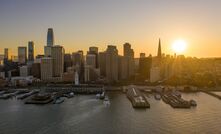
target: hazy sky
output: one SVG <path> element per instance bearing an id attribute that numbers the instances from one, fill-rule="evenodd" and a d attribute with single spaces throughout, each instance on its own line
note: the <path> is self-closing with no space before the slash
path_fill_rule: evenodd
<path id="1" fill-rule="evenodd" d="M 172 42 L 177 39 L 183 39 L 189 44 L 184 54 L 189 56 L 208 57 L 221 56 L 221 0 L 0 0 L 0 53 L 3 53 L 4 48 L 11 48 L 14 53 L 17 53 L 17 46 L 27 46 L 28 40 L 34 40 L 37 53 L 43 53 L 43 47 L 46 43 L 46 36 L 47 28 L 52 27 L 54 30 L 55 40 L 56 44 L 60 44 L 64 46 L 66 52 L 72 52 L 81 49 L 86 51 L 89 46 L 98 46 L 102 52 L 108 44 L 117 45 L 120 55 L 122 52 L 122 46 L 124 42 L 130 42 L 135 51 L 135 55 L 138 56 L 140 52 L 144 52 L 148 54 L 156 55 L 157 51 L 158 39 L 160 37 L 162 41 L 162 52 L 172 54 L 171 47 Z"/>

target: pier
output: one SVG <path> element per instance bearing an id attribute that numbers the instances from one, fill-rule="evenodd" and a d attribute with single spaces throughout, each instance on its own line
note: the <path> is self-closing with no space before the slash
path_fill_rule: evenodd
<path id="1" fill-rule="evenodd" d="M 150 108 L 150 104 L 149 103 L 144 95 L 145 94 L 143 94 L 138 90 L 134 88 L 131 88 L 130 90 L 129 88 L 126 94 L 128 98 L 131 102 L 133 107 L 136 108 Z"/>
<path id="2" fill-rule="evenodd" d="M 192 105 L 191 105 L 190 101 L 187 101 L 181 98 L 181 96 L 179 96 L 173 93 L 169 92 L 169 93 L 162 94 L 162 99 L 165 103 L 170 105 L 171 107 L 176 108 L 191 108 Z"/>
<path id="3" fill-rule="evenodd" d="M 66 85 L 61 84 L 63 85 L 49 85 L 46 87 L 45 88 L 45 92 L 54 92 L 67 93 L 74 92 L 76 94 L 96 94 L 100 93 L 101 94 L 104 90 L 104 86 L 102 85 L 86 85 L 88 84 L 84 85 L 72 85 L 64 84 Z"/>

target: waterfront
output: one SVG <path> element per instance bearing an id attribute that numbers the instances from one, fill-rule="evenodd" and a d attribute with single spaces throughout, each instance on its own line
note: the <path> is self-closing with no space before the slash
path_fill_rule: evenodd
<path id="1" fill-rule="evenodd" d="M 66 101 L 59 105 L 53 105 L 49 104 L 45 105 L 25 105 L 23 101 L 19 101 L 15 99 L 4 100 L 0 100 L 0 104 L 1 108 L 0 113 L 0 126 L 1 134 L 28 134 L 32 133 L 37 134 L 70 134 L 74 133 L 85 134 L 85 133 L 96 134 L 113 133 L 126 134 L 163 133 L 161 134 L 182 133 L 221 133 L 220 125 L 221 119 L 220 110 L 221 112 L 221 101 L 218 99 L 204 93 L 182 94 L 183 98 L 188 100 L 193 99 L 197 101 L 197 107 L 189 109 L 174 109 L 162 101 L 156 101 L 153 96 L 147 100 L 150 104 L 150 109 L 134 109 L 124 93 L 108 93 L 111 104 L 109 107 L 105 106 L 101 100 L 97 100 L 95 95 L 78 95 L 73 98 L 64 100 Z"/>

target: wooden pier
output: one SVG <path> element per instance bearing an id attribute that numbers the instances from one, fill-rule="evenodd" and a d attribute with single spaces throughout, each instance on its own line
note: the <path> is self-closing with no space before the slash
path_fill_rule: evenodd
<path id="1" fill-rule="evenodd" d="M 128 98 L 131 102 L 133 107 L 136 108 L 150 108 L 150 104 L 149 103 L 144 95 L 145 94 L 143 94 L 138 90 L 134 88 L 131 88 L 130 90 L 129 88 L 126 94 Z"/>

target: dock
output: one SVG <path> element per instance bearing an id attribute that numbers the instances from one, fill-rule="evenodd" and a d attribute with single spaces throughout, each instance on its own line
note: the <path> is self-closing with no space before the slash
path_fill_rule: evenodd
<path id="1" fill-rule="evenodd" d="M 191 103 L 189 101 L 185 100 L 183 98 L 182 99 L 180 95 L 180 97 L 172 93 L 164 93 L 166 94 L 162 94 L 162 99 L 165 103 L 170 105 L 171 107 L 176 108 L 191 108 Z"/>
<path id="2" fill-rule="evenodd" d="M 42 94 L 38 94 L 33 96 L 27 100 L 26 99 L 25 104 L 47 104 L 53 101 L 53 97 L 49 94 L 46 93 Z"/>
<path id="3" fill-rule="evenodd" d="M 100 93 L 101 94 L 104 90 L 104 86 L 102 85 L 90 85 L 86 84 L 78 85 L 72 85 L 64 84 L 56 85 L 50 84 L 52 85 L 47 85 L 49 86 L 45 87 L 45 92 L 56 92 L 67 93 L 74 92 L 76 94 L 96 94 Z"/>
<path id="4" fill-rule="evenodd" d="M 131 88 L 130 90 L 129 88 L 126 94 L 128 98 L 131 102 L 133 107 L 136 108 L 150 108 L 150 106 L 149 102 L 148 102 L 146 97 L 138 90 L 134 88 Z"/>

